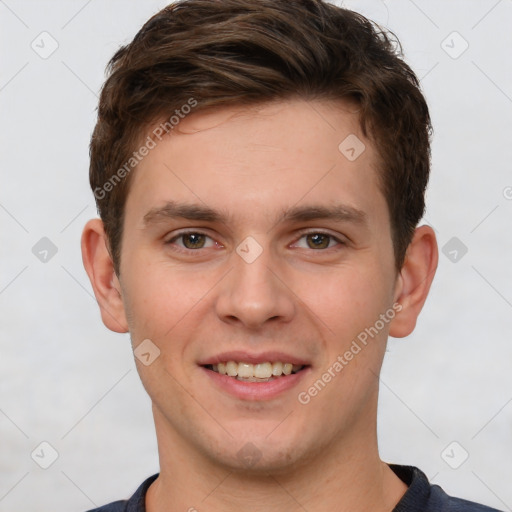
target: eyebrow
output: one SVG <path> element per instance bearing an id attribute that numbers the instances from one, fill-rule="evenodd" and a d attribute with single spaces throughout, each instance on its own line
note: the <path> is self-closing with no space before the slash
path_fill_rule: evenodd
<path id="1" fill-rule="evenodd" d="M 352 222 L 358 224 L 366 224 L 367 220 L 367 214 L 363 211 L 347 205 L 338 204 L 333 206 L 316 205 L 297 207 L 293 207 L 285 211 L 282 218 L 283 221 L 292 221 L 331 220 L 342 222 Z"/>
<path id="2" fill-rule="evenodd" d="M 227 219 L 225 215 L 206 206 L 186 203 L 180 203 L 173 201 L 167 201 L 163 206 L 151 209 L 143 216 L 144 225 L 146 226 L 168 220 L 179 218 L 209 222 L 219 222 L 224 223 Z"/>
<path id="3" fill-rule="evenodd" d="M 331 220 L 339 222 L 349 222 L 361 225 L 367 224 L 368 217 L 364 211 L 358 209 L 347 205 L 339 204 L 333 206 L 317 205 L 295 206 L 282 211 L 277 222 L 301 222 L 317 220 Z M 216 222 L 226 224 L 229 222 L 230 216 L 220 211 L 215 210 L 205 205 L 167 201 L 163 206 L 159 207 L 153 208 L 144 215 L 143 220 L 145 227 L 162 222 L 179 218 L 196 221 L 200 221 L 212 223 Z"/>

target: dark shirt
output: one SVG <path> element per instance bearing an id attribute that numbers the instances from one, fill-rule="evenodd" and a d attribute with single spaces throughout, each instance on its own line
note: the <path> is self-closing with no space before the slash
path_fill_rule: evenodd
<path id="1" fill-rule="evenodd" d="M 409 487 L 392 512 L 500 512 L 496 509 L 465 500 L 448 496 L 438 485 L 431 485 L 423 472 L 415 467 L 389 464 L 391 468 L 400 479 Z M 117 501 L 87 512 L 146 512 L 145 501 L 146 492 L 153 481 L 158 477 L 157 473 L 143 482 L 132 497 L 128 500 Z"/>

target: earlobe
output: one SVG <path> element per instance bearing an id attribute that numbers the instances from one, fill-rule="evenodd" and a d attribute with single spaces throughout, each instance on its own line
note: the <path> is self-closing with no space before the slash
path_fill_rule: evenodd
<path id="1" fill-rule="evenodd" d="M 106 327 L 115 332 L 124 333 L 128 332 L 128 326 L 122 298 L 120 284 L 114 270 L 113 262 L 107 247 L 107 240 L 102 221 L 98 219 L 89 220 L 84 228 L 81 241 L 82 259 L 100 309 L 102 320 Z"/>
<path id="2" fill-rule="evenodd" d="M 426 300 L 434 277 L 438 262 L 438 249 L 434 230 L 429 226 L 421 226 L 415 230 L 414 236 L 407 250 L 405 260 L 397 280 L 395 301 L 403 307 L 391 322 L 389 334 L 394 337 L 404 337 L 410 334 L 415 328 L 417 319 Z"/>

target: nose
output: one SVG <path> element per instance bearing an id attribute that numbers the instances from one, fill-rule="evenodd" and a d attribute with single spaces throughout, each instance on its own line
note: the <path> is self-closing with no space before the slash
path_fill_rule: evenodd
<path id="1" fill-rule="evenodd" d="M 269 249 L 265 248 L 255 261 L 250 262 L 237 253 L 233 253 L 233 268 L 221 282 L 216 303 L 216 313 L 221 320 L 234 325 L 238 324 L 252 330 L 260 329 L 269 323 L 287 323 L 293 318 L 296 308 L 294 297 L 290 284 L 280 275 L 278 263 L 273 259 Z"/>

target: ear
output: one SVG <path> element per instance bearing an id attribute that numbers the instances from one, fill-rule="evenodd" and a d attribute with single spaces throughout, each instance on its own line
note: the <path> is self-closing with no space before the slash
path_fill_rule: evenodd
<path id="1" fill-rule="evenodd" d="M 438 249 L 435 234 L 431 227 L 425 225 L 416 229 L 412 240 L 407 250 L 405 260 L 397 280 L 395 291 L 395 303 L 401 304 L 402 308 L 391 321 L 389 334 L 394 337 L 404 337 L 410 334 L 415 328 L 417 319 L 426 299 L 437 268 L 438 260 Z"/>
<path id="2" fill-rule="evenodd" d="M 101 219 L 91 219 L 85 226 L 82 234 L 81 245 L 83 263 L 93 288 L 96 299 L 100 308 L 102 320 L 106 327 L 114 332 L 123 333 L 129 332 L 122 297 L 120 284 L 115 272 L 111 256 L 108 247 L 108 242 Z"/>

